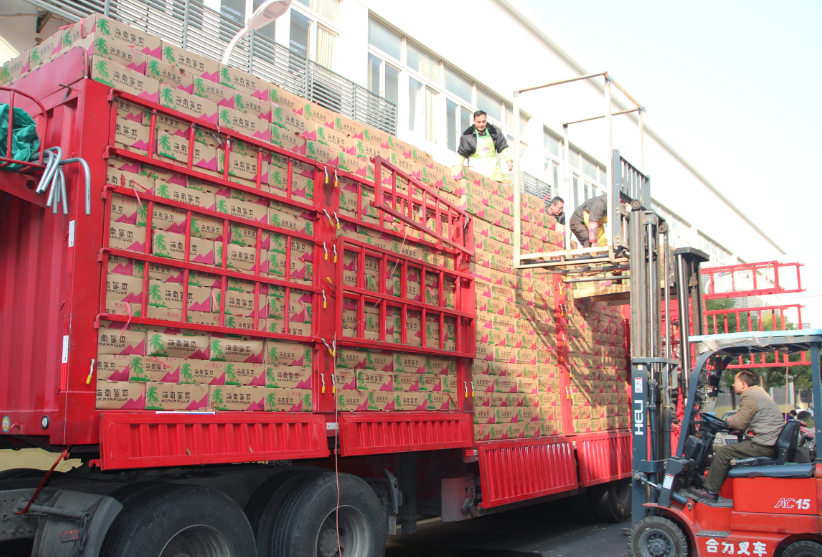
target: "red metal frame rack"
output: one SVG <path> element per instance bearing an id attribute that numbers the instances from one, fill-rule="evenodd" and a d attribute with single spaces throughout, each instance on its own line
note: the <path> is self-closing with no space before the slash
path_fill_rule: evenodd
<path id="1" fill-rule="evenodd" d="M 749 331 L 765 331 L 765 316 L 770 315 L 771 321 L 770 331 L 786 331 L 786 312 L 796 312 L 796 323 L 802 324 L 802 304 L 787 304 L 749 308 L 735 308 L 724 310 L 718 310 L 706 311 L 708 323 L 709 334 L 721 334 L 730 332 L 729 323 L 734 323 L 736 332 Z M 738 363 L 729 365 L 731 369 L 742 368 L 791 367 L 801 365 L 809 365 L 806 352 L 802 352 L 799 360 L 790 362 L 788 354 L 780 353 L 774 351 L 775 361 L 771 363 L 766 362 L 766 354 L 753 354 L 748 357 L 738 357 Z"/>
<path id="2" fill-rule="evenodd" d="M 708 290 L 703 296 L 705 300 L 793 293 L 803 292 L 800 274 L 801 263 L 783 263 L 776 261 L 746 263 L 719 267 L 701 268 L 701 274 L 708 278 Z M 724 292 L 717 292 L 716 284 L 718 276 L 724 274 L 730 275 L 731 281 L 731 289 Z M 795 269 L 796 277 L 796 285 L 787 286 L 783 284 L 785 277 L 780 278 L 780 270 L 790 269 Z M 746 289 L 742 284 L 737 284 L 744 280 L 749 281 L 752 287 Z M 772 282 L 772 286 L 762 284 L 768 280 Z M 744 273 L 747 277 L 739 276 Z M 761 277 L 760 273 L 767 276 Z"/>

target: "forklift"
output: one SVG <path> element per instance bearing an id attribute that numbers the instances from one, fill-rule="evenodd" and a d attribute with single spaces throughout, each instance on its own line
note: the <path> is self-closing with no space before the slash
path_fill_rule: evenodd
<path id="1" fill-rule="evenodd" d="M 689 490 L 702 488 L 717 433 L 730 430 L 727 423 L 713 414 L 723 374 L 736 357 L 775 352 L 784 353 L 810 352 L 816 439 L 822 432 L 818 420 L 822 413 L 822 386 L 820 382 L 820 352 L 822 329 L 705 335 L 700 266 L 709 260 L 707 254 L 691 247 L 670 250 L 667 225 L 654 211 L 633 201 L 628 218 L 623 220 L 630 250 L 632 453 L 631 503 L 632 527 L 626 530 L 630 557 L 704 557 L 715 556 L 780 557 L 822 557 L 822 446 L 798 451 L 800 421 L 787 421 L 776 443 L 776 458 L 748 458 L 735 460 L 718 500 L 705 500 Z M 672 304 L 677 304 L 680 316 L 680 354 L 674 353 L 669 328 Z M 680 391 L 687 397 L 677 446 L 672 447 L 672 432 Z M 691 342 L 695 347 L 696 361 L 691 363 Z"/>
<path id="2" fill-rule="evenodd" d="M 708 411 L 711 400 L 717 396 L 723 372 L 735 357 L 772 352 L 789 353 L 811 351 L 814 417 L 820 416 L 822 396 L 820 381 L 820 347 L 822 343 L 822 329 L 796 331 L 754 332 L 693 336 L 689 340 L 698 346 L 698 355 L 691 375 L 682 433 L 674 453 L 661 459 L 660 432 L 670 431 L 670 424 L 662 423 L 660 417 L 666 413 L 653 410 L 659 399 L 659 375 L 672 365 L 663 358 L 638 358 L 632 362 L 633 461 L 632 494 L 632 527 L 629 534 L 628 552 L 631 557 L 674 557 L 724 555 L 760 557 L 822 557 L 822 447 L 817 446 L 810 458 L 799 458 L 797 448 L 800 430 L 799 421 L 787 421 L 776 443 L 776 458 L 757 457 L 735 460 L 717 502 L 701 499 L 687 490 L 692 487 L 701 487 L 716 433 L 730 429 L 726 422 Z M 815 424 L 816 436 L 820 434 L 820 425 Z"/>

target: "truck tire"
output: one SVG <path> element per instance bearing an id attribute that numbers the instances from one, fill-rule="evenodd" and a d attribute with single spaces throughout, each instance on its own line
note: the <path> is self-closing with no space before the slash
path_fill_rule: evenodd
<path id="1" fill-rule="evenodd" d="M 639 521 L 630 531 L 628 545 L 628 557 L 688 557 L 688 543 L 686 535 L 674 521 L 660 516 L 652 516 Z"/>
<path id="2" fill-rule="evenodd" d="M 254 557 L 256 553 L 253 535 L 248 521 L 239 506 L 225 494 L 216 490 L 195 486 L 161 484 L 138 490 L 125 497 L 125 506 L 108 531 L 100 552 L 100 557 L 174 557 L 180 555 L 203 557 Z"/>
<path id="3" fill-rule="evenodd" d="M 596 518 L 600 521 L 605 522 L 617 523 L 622 522 L 630 518 L 631 512 L 631 495 L 632 489 L 630 479 L 624 479 L 596 486 L 591 490 L 590 495 L 591 501 Z"/>
<path id="4" fill-rule="evenodd" d="M 784 549 L 780 557 L 822 557 L 822 545 L 816 542 L 808 540 L 802 540 L 793 543 Z"/>
<path id="5" fill-rule="evenodd" d="M 384 555 L 386 539 L 385 515 L 379 500 L 373 490 L 361 479 L 348 474 L 339 474 L 339 496 L 336 478 L 333 473 L 304 478 L 288 495 L 282 503 L 281 520 L 277 521 L 273 538 L 273 551 L 269 556 L 284 557 L 339 557 L 336 522 L 339 521 L 339 544 L 345 557 L 380 557 Z"/>
<path id="6" fill-rule="evenodd" d="M 308 478 L 324 474 L 322 470 L 285 470 L 268 479 L 257 489 L 246 505 L 245 512 L 256 540 L 257 553 L 258 557 L 265 557 L 273 554 L 273 533 L 276 525 L 281 516 L 280 511 L 284 500 L 293 489 Z"/>

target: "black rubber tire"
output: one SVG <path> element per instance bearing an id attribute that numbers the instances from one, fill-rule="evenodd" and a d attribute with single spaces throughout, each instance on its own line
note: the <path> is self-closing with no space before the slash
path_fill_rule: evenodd
<path id="1" fill-rule="evenodd" d="M 629 519 L 631 515 L 631 479 L 624 479 L 597 486 L 591 490 L 590 495 L 591 501 L 596 519 L 602 522 L 618 523 Z"/>
<path id="2" fill-rule="evenodd" d="M 19 468 L 17 469 L 11 469 L 0 471 L 0 481 L 3 481 L 17 479 L 42 478 L 46 474 L 47 470 L 43 470 L 24 468 Z"/>
<path id="3" fill-rule="evenodd" d="M 320 470 L 285 470 L 268 479 L 258 488 L 249 500 L 246 506 L 245 511 L 255 537 L 258 557 L 265 557 L 272 554 L 273 548 L 273 533 L 277 522 L 281 516 L 280 511 L 284 500 L 291 492 L 297 486 L 308 478 L 313 478 L 329 472 Z"/>
<path id="4" fill-rule="evenodd" d="M 167 557 L 180 554 L 191 554 L 200 557 L 256 557 L 256 549 L 251 528 L 243 511 L 234 501 L 222 492 L 204 487 L 167 484 L 162 484 L 139 489 L 127 497 L 123 509 L 109 529 L 100 552 L 100 557 Z"/>
<path id="5" fill-rule="evenodd" d="M 671 520 L 660 516 L 652 516 L 639 521 L 630 531 L 628 545 L 628 557 L 688 557 L 688 538 L 678 524 Z M 656 551 L 651 551 L 650 544 L 656 545 Z"/>
<path id="6" fill-rule="evenodd" d="M 269 555 L 280 557 L 302 557 L 320 555 L 333 555 L 337 552 L 334 520 L 338 497 L 335 474 L 323 474 L 316 476 L 304 477 L 282 502 L 281 515 L 275 527 L 273 551 Z M 339 474 L 339 505 L 340 539 L 344 557 L 380 557 L 384 555 L 386 541 L 385 516 L 380 501 L 369 485 L 360 478 L 347 474 Z"/>
<path id="7" fill-rule="evenodd" d="M 591 522 L 596 520 L 596 515 L 588 493 L 585 492 L 580 494 L 569 497 L 568 501 L 573 517 L 581 521 Z"/>
<path id="8" fill-rule="evenodd" d="M 792 543 L 784 549 L 780 557 L 822 557 L 822 544 L 809 540 L 803 540 Z"/>

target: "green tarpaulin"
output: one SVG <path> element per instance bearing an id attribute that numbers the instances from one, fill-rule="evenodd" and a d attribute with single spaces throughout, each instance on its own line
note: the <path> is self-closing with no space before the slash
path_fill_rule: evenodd
<path id="1" fill-rule="evenodd" d="M 27 161 L 31 160 L 32 156 L 37 155 L 40 145 L 35 121 L 23 110 L 15 107 L 13 122 L 11 158 L 16 160 Z M 9 104 L 0 104 L 0 156 L 6 156 L 7 148 L 9 117 Z M 3 169 L 15 171 L 20 169 L 23 165 L 15 164 L 10 164 Z"/>

